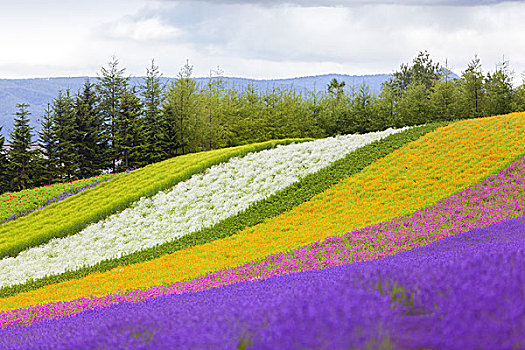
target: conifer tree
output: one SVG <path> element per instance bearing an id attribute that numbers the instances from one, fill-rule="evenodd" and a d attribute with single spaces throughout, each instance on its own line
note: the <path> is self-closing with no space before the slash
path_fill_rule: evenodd
<path id="1" fill-rule="evenodd" d="M 178 154 L 185 154 L 189 149 L 192 134 L 197 110 L 197 87 L 196 83 L 191 77 L 193 68 L 187 61 L 178 74 L 177 78 L 172 84 L 166 96 L 163 108 L 163 118 L 165 121 L 164 133 L 165 156 L 167 158 L 172 157 Z"/>
<path id="2" fill-rule="evenodd" d="M 38 141 L 40 157 L 39 165 L 41 174 L 40 183 L 48 185 L 52 184 L 57 177 L 57 167 L 56 140 L 54 132 L 54 125 L 53 112 L 49 103 L 44 112 L 44 115 L 41 122 L 41 129 L 38 133 L 39 136 Z"/>
<path id="3" fill-rule="evenodd" d="M 116 122 L 117 128 L 117 132 L 115 136 L 115 148 L 118 159 L 122 161 L 118 170 L 127 170 L 134 167 L 138 167 L 144 165 L 141 161 L 142 147 L 144 143 L 142 139 L 144 135 L 143 128 L 143 120 L 141 116 L 142 106 L 140 99 L 136 95 L 135 89 L 129 89 L 125 86 L 119 102 L 120 107 Z"/>
<path id="4" fill-rule="evenodd" d="M 8 160 L 7 158 L 7 154 L 4 147 L 5 137 L 1 134 L 2 126 L 0 126 L 0 194 L 8 191 L 10 187 L 8 174 L 9 166 Z"/>
<path id="5" fill-rule="evenodd" d="M 473 118 L 482 116 L 483 105 L 485 98 L 484 87 L 483 83 L 484 77 L 481 67 L 480 59 L 476 55 L 472 61 L 468 63 L 467 69 L 462 73 L 461 92 L 458 97 L 462 101 L 463 107 L 462 113 L 465 114 L 464 118 Z"/>
<path id="6" fill-rule="evenodd" d="M 511 113 L 512 109 L 513 91 L 511 72 L 508 67 L 508 61 L 504 61 L 496 67 L 495 72 L 487 74 L 485 83 L 486 95 L 486 103 L 484 107 L 484 115 L 487 116 Z"/>
<path id="7" fill-rule="evenodd" d="M 77 168 L 77 158 L 75 146 L 77 141 L 77 135 L 75 119 L 75 111 L 73 102 L 68 89 L 64 95 L 60 90 L 58 96 L 53 102 L 52 108 L 53 110 L 53 121 L 54 119 L 53 131 L 56 144 L 57 171 L 58 179 L 62 181 L 73 179 Z"/>
<path id="8" fill-rule="evenodd" d="M 203 114 L 206 116 L 206 130 L 207 128 L 206 142 L 209 150 L 221 147 L 224 143 L 224 127 L 222 124 L 220 109 L 225 86 L 222 76 L 223 71 L 218 66 L 216 71 L 210 71 L 210 76 L 207 84 L 203 92 L 204 108 Z"/>
<path id="9" fill-rule="evenodd" d="M 77 177 L 82 178 L 92 177 L 101 173 L 101 171 L 107 169 L 109 165 L 107 161 L 107 143 L 104 134 L 105 129 L 103 117 L 100 110 L 94 85 L 87 79 L 81 91 L 79 91 L 75 99 L 75 116 L 76 136 L 74 147 L 77 158 L 76 166 L 78 170 Z"/>
<path id="10" fill-rule="evenodd" d="M 522 83 L 515 91 L 513 98 L 513 110 L 522 112 L 525 111 L 525 75 L 524 73 Z"/>
<path id="11" fill-rule="evenodd" d="M 141 158 L 144 164 L 149 164 L 157 162 L 163 159 L 163 139 L 165 139 L 163 127 L 164 123 L 162 119 L 163 114 L 161 112 L 163 91 L 164 87 L 161 83 L 160 77 L 163 75 L 159 72 L 159 67 L 155 65 L 154 59 L 152 60 L 151 65 L 147 70 L 147 75 L 141 88 L 141 94 L 143 99 L 144 123 L 143 136 L 144 144 Z"/>
<path id="12" fill-rule="evenodd" d="M 31 171 L 30 167 L 34 157 L 35 151 L 31 150 L 32 136 L 32 127 L 29 126 L 29 118 L 30 112 L 26 109 L 30 106 L 27 104 L 17 104 L 18 111 L 15 113 L 17 117 L 14 120 L 14 127 L 10 134 L 11 140 L 10 149 L 8 153 L 9 163 L 9 171 L 8 171 L 11 181 L 11 185 L 10 186 L 13 191 L 18 191 L 26 189 L 31 185 L 32 180 L 30 176 Z"/>
<path id="13" fill-rule="evenodd" d="M 125 86 L 128 82 L 129 78 L 124 76 L 125 68 L 119 68 L 119 62 L 114 55 L 106 68 L 101 66 L 101 72 L 96 85 L 100 100 L 100 107 L 102 115 L 104 119 L 106 131 L 106 137 L 108 144 L 108 160 L 111 164 L 113 173 L 116 169 L 117 155 L 114 145 L 115 143 L 115 136 L 117 132 L 116 127 L 116 121 L 119 109 L 120 109 L 119 102 Z"/>
<path id="14" fill-rule="evenodd" d="M 398 113 L 397 109 L 398 99 L 399 94 L 393 84 L 391 79 L 382 85 L 382 89 L 376 101 L 377 115 L 379 122 L 385 129 L 389 127 L 399 127 L 403 125 Z"/>
<path id="15" fill-rule="evenodd" d="M 401 98 L 398 106 L 398 110 L 403 122 L 402 123 L 403 126 L 424 124 L 425 123 L 431 121 L 432 117 L 430 113 L 430 105 L 429 92 L 424 84 L 411 84 Z"/>

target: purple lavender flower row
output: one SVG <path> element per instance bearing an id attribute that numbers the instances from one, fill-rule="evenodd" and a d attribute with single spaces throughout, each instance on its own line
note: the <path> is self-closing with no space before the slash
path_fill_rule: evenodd
<path id="1" fill-rule="evenodd" d="M 90 310 L 78 315 L 37 323 L 27 327 L 12 327 L 0 330 L 0 349 L 72 349 L 112 348 L 154 349 L 165 348 L 190 349 L 236 349 L 241 347 L 259 349 L 293 349 L 314 348 L 337 349 L 377 347 L 398 349 L 417 348 L 450 349 L 521 349 L 525 348 L 525 268 L 525 218 L 518 218 L 444 239 L 429 245 L 377 260 L 285 275 L 252 283 L 239 283 L 203 291 L 163 296 L 138 303 L 123 303 L 99 310 Z"/>

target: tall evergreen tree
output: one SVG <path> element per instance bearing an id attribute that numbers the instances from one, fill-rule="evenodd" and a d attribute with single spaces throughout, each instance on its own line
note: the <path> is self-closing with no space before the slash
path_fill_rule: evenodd
<path id="1" fill-rule="evenodd" d="M 525 111 L 525 75 L 524 73 L 522 83 L 515 91 L 513 101 L 513 110 L 516 111 L 521 111 L 519 112 Z"/>
<path id="2" fill-rule="evenodd" d="M 508 67 L 508 61 L 504 61 L 496 67 L 495 72 L 487 74 L 485 84 L 486 94 L 486 103 L 484 107 L 484 115 L 488 116 L 493 115 L 506 114 L 512 111 L 513 90 L 512 81 L 512 75 Z"/>
<path id="3" fill-rule="evenodd" d="M 411 85 L 424 85 L 426 89 L 430 89 L 434 82 L 440 78 L 441 72 L 439 63 L 434 63 L 430 57 L 429 53 L 426 51 L 421 51 L 416 58 L 414 58 L 411 67 L 407 64 L 401 64 L 399 71 L 393 73 L 393 77 L 391 83 L 400 94 L 404 91 Z"/>
<path id="4" fill-rule="evenodd" d="M 143 151 L 142 149 L 144 141 L 140 138 L 144 135 L 141 115 L 142 109 L 142 105 L 140 100 L 136 95 L 135 89 L 129 89 L 125 87 L 119 103 L 120 107 L 116 122 L 117 128 L 117 132 L 115 136 L 115 148 L 118 158 L 121 162 L 118 170 L 127 170 L 134 167 L 142 166 L 141 157 Z"/>
<path id="5" fill-rule="evenodd" d="M 76 138 L 74 143 L 74 147 L 77 157 L 76 165 L 78 170 L 77 175 L 78 178 L 85 178 L 94 176 L 100 174 L 102 170 L 107 169 L 109 165 L 107 161 L 107 142 L 104 136 L 105 129 L 104 120 L 99 108 L 98 97 L 95 91 L 95 86 L 87 78 L 84 84 L 82 90 L 77 93 L 75 100 L 75 115 Z"/>
<path id="6" fill-rule="evenodd" d="M 354 130 L 359 133 L 365 133 L 377 130 L 381 128 L 381 125 L 378 125 L 378 122 L 375 98 L 368 87 L 363 83 L 358 89 L 355 95 L 353 103 L 352 114 L 355 125 Z"/>
<path id="7" fill-rule="evenodd" d="M 0 194 L 5 192 L 10 189 L 9 177 L 8 176 L 9 165 L 7 157 L 7 153 L 4 147 L 5 138 L 1 133 L 3 127 L 0 125 Z"/>
<path id="8" fill-rule="evenodd" d="M 484 75 L 482 71 L 480 60 L 476 55 L 472 61 L 468 63 L 467 69 L 462 73 L 461 92 L 459 97 L 463 105 L 463 113 L 465 114 L 464 118 L 482 117 L 483 105 L 485 98 L 484 88 L 483 84 L 484 80 Z"/>
<path id="9" fill-rule="evenodd" d="M 73 102 L 68 89 L 64 95 L 60 90 L 57 98 L 54 99 L 52 106 L 54 123 L 53 131 L 56 142 L 57 172 L 58 178 L 61 181 L 69 180 L 74 178 L 77 167 L 77 156 L 75 147 L 77 140 L 77 132 L 75 120 L 75 111 Z"/>
<path id="10" fill-rule="evenodd" d="M 224 143 L 225 136 L 224 127 L 222 123 L 220 111 L 222 99 L 225 87 L 224 81 L 222 77 L 223 72 L 218 66 L 216 71 L 210 71 L 210 76 L 207 84 L 203 92 L 203 101 L 205 110 L 203 112 L 206 119 L 207 138 L 206 142 L 209 150 L 221 147 Z"/>
<path id="11" fill-rule="evenodd" d="M 434 83 L 433 89 L 430 94 L 430 114 L 434 120 L 452 120 L 461 117 L 461 111 L 458 107 L 458 91 L 456 83 L 448 80 L 444 81 L 439 80 Z"/>
<path id="12" fill-rule="evenodd" d="M 193 68 L 187 61 L 178 74 L 177 78 L 172 84 L 166 96 L 163 108 L 163 117 L 166 123 L 164 135 L 165 139 L 166 158 L 172 157 L 178 154 L 184 154 L 189 151 L 190 142 L 197 110 L 197 86 L 195 80 L 191 78 Z"/>
<path id="13" fill-rule="evenodd" d="M 144 145 L 142 159 L 147 165 L 162 160 L 163 154 L 163 146 L 164 132 L 163 127 L 165 124 L 161 118 L 163 116 L 161 112 L 164 87 L 161 83 L 160 77 L 162 76 L 159 71 L 159 67 L 155 65 L 154 59 L 152 60 L 151 65 L 147 70 L 147 75 L 141 88 L 141 94 L 143 98 L 144 122 Z"/>
<path id="14" fill-rule="evenodd" d="M 411 125 L 419 125 L 431 121 L 432 117 L 430 114 L 430 105 L 429 92 L 425 85 L 421 84 L 411 84 L 401 98 L 398 107 L 399 114 L 403 121 L 402 126 Z"/>
<path id="15" fill-rule="evenodd" d="M 116 169 L 117 155 L 114 145 L 115 143 L 115 136 L 117 132 L 116 127 L 116 121 L 120 107 L 119 104 L 125 85 L 129 82 L 129 77 L 124 77 L 125 68 L 119 68 L 119 62 L 114 55 L 106 68 L 101 66 L 101 72 L 96 85 L 100 100 L 100 107 L 106 126 L 106 137 L 108 144 L 108 160 L 111 164 L 113 173 Z"/>
<path id="16" fill-rule="evenodd" d="M 399 94 L 393 84 L 391 79 L 383 84 L 380 94 L 376 100 L 377 116 L 379 122 L 385 129 L 389 127 L 398 127 L 402 126 L 402 121 L 398 117 L 397 109 L 398 99 Z"/>
<path id="17" fill-rule="evenodd" d="M 52 184 L 57 177 L 57 154 L 56 148 L 57 146 L 54 131 L 54 126 L 53 111 L 49 103 L 44 112 L 44 115 L 41 122 L 41 129 L 38 133 L 39 136 L 38 141 L 40 157 L 40 161 L 39 162 L 41 175 L 40 182 L 47 185 Z"/>
<path id="18" fill-rule="evenodd" d="M 11 139 L 10 149 L 8 153 L 9 163 L 9 174 L 11 181 L 11 190 L 18 191 L 26 189 L 31 185 L 32 180 L 30 176 L 31 171 L 30 166 L 34 157 L 35 151 L 31 150 L 32 136 L 32 127 L 29 126 L 29 118 L 30 112 L 26 109 L 30 106 L 27 104 L 17 104 L 18 111 L 15 113 L 17 117 L 14 120 L 14 127 L 10 135 Z"/>

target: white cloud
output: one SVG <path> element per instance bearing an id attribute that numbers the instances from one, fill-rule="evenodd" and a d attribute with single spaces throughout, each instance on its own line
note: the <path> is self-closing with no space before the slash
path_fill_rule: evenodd
<path id="1" fill-rule="evenodd" d="M 145 41 L 160 41 L 177 38 L 179 30 L 172 26 L 167 25 L 157 18 L 140 19 L 136 21 L 129 17 L 121 19 L 116 22 L 101 26 L 100 30 L 108 37 L 123 40 L 132 39 L 130 40 Z"/>

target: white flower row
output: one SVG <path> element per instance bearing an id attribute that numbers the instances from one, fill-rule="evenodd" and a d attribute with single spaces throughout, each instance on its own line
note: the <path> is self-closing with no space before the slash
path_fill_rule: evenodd
<path id="1" fill-rule="evenodd" d="M 115 258 L 158 245 L 213 225 L 248 208 L 252 203 L 262 200 L 296 182 L 308 174 L 316 172 L 360 147 L 405 129 L 404 128 L 366 134 L 339 136 L 297 144 L 292 144 L 233 158 L 227 162 L 211 167 L 204 172 L 176 185 L 168 191 L 160 192 L 150 198 L 142 198 L 125 210 L 89 226 L 75 235 L 52 240 L 46 244 L 25 250 L 15 257 L 0 259 L 0 287 L 22 283 L 29 280 L 90 266 L 107 259 Z"/>

